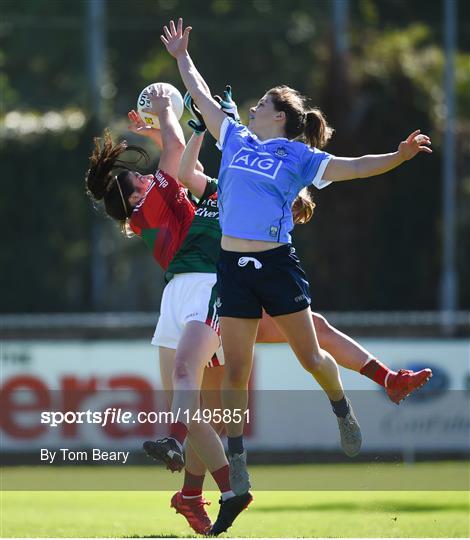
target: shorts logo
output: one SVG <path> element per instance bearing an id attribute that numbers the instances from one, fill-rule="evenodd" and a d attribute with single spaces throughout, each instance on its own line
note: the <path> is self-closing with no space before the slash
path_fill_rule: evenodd
<path id="1" fill-rule="evenodd" d="M 282 165 L 282 161 L 278 161 L 272 158 L 270 153 L 264 152 L 256 152 L 248 148 L 242 147 L 233 157 L 231 162 L 228 168 L 238 169 L 251 172 L 260 175 L 273 179 L 275 179 L 279 170 Z"/>
<path id="2" fill-rule="evenodd" d="M 215 304 L 216 308 L 220 308 L 222 305 L 222 303 L 220 297 L 217 297 Z"/>
<path id="3" fill-rule="evenodd" d="M 262 264 L 260 261 L 253 257 L 240 257 L 238 261 L 238 266 L 241 267 L 245 267 L 250 261 L 253 262 L 255 269 L 259 270 L 260 269 L 262 268 Z"/>
<path id="4" fill-rule="evenodd" d="M 303 300 L 307 300 L 307 298 L 305 294 L 301 294 L 303 295 L 300 295 L 294 298 L 294 301 L 297 303 L 302 301 Z"/>
<path id="5" fill-rule="evenodd" d="M 275 237 L 277 236 L 278 232 L 278 227 L 274 226 L 271 226 L 270 229 L 270 236 Z"/>

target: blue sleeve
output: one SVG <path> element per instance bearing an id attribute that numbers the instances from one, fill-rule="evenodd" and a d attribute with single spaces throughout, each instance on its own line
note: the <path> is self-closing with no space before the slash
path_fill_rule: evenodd
<path id="1" fill-rule="evenodd" d="M 333 156 L 330 154 L 319 150 L 315 148 L 308 147 L 307 145 L 303 145 L 304 147 L 301 157 L 301 164 L 300 173 L 302 180 L 302 185 L 305 187 L 312 184 L 319 189 L 321 189 L 329 185 L 331 181 L 322 180 L 322 177 L 328 163 Z"/>
<path id="2" fill-rule="evenodd" d="M 240 141 L 250 133 L 248 129 L 243 125 L 238 122 L 227 116 L 222 123 L 220 128 L 220 132 L 219 139 L 216 144 L 217 148 L 222 151 L 226 148 L 229 143 L 236 142 L 238 138 Z"/>

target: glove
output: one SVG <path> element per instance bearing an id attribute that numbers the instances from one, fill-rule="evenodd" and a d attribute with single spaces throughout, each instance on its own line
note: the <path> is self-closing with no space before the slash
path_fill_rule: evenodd
<path id="1" fill-rule="evenodd" d="M 232 89 L 230 85 L 226 85 L 223 95 L 223 99 L 217 95 L 213 97 L 219 104 L 226 115 L 229 116 L 239 123 L 240 119 L 237 106 L 232 97 Z"/>
<path id="2" fill-rule="evenodd" d="M 189 92 L 186 92 L 184 99 L 184 104 L 186 108 L 190 113 L 192 117 L 187 123 L 190 128 L 198 135 L 199 135 L 205 132 L 207 128 L 201 113 L 200 111 L 194 102 Z"/>

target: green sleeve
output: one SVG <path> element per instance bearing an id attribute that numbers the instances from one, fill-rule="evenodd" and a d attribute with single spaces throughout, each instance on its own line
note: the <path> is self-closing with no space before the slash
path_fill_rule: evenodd
<path id="1" fill-rule="evenodd" d="M 212 195 L 217 191 L 218 180 L 213 178 L 207 177 L 207 181 L 205 189 L 202 195 L 199 200 L 199 204 L 208 198 Z"/>

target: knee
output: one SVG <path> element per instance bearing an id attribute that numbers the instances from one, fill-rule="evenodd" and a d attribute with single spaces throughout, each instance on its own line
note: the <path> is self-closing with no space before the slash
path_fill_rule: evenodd
<path id="1" fill-rule="evenodd" d="M 244 366 L 239 364 L 228 367 L 227 365 L 225 368 L 225 379 L 226 383 L 228 383 L 230 387 L 239 389 L 243 389 L 247 387 L 250 373 L 250 370 Z"/>
<path id="2" fill-rule="evenodd" d="M 303 362 L 303 366 L 307 371 L 313 375 L 318 372 L 321 368 L 322 363 L 323 359 L 322 359 L 321 355 L 313 355 L 313 356 L 309 358 L 307 362 Z"/>
<path id="3" fill-rule="evenodd" d="M 317 338 L 321 346 L 322 342 L 327 342 L 330 336 L 332 331 L 332 327 L 326 319 L 326 318 L 321 315 L 314 313 L 313 318 L 314 325 L 317 336 Z"/>
<path id="4" fill-rule="evenodd" d="M 191 374 L 190 372 L 189 363 L 183 358 L 175 358 L 175 365 L 173 373 L 173 379 L 176 383 L 176 381 L 181 381 L 188 380 Z"/>
<path id="5" fill-rule="evenodd" d="M 305 370 L 314 376 L 322 372 L 328 364 L 336 362 L 331 355 L 327 351 L 320 349 L 319 351 L 312 354 L 308 356 L 308 358 L 301 359 L 301 363 Z"/>
<path id="6" fill-rule="evenodd" d="M 313 313 L 313 319 L 315 330 L 317 334 L 318 335 L 323 334 L 327 334 L 331 331 L 331 327 L 329 323 L 325 317 L 317 313 Z"/>

